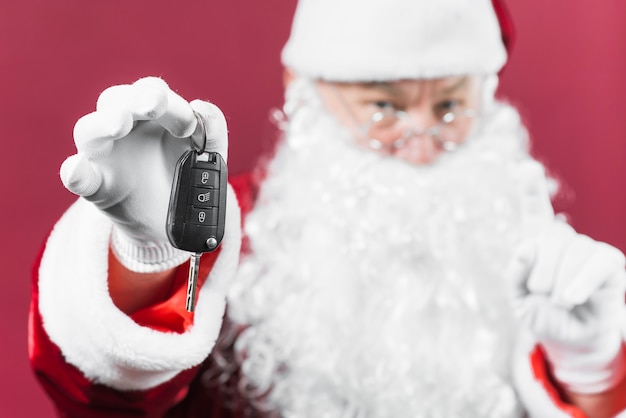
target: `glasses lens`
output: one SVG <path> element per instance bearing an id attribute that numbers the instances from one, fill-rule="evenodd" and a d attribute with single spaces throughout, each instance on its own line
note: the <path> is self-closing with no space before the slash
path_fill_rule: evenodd
<path id="1" fill-rule="evenodd" d="M 396 112 L 378 112 L 371 116 L 370 122 L 367 127 L 367 135 L 370 140 L 373 140 L 379 143 L 383 146 L 389 146 L 403 137 L 407 129 L 407 125 L 403 121 Z"/>
<path id="2" fill-rule="evenodd" d="M 466 111 L 465 112 L 453 113 L 451 112 L 446 114 L 441 120 L 437 134 L 437 138 L 445 150 L 453 149 L 461 143 L 470 132 L 474 119 L 473 113 Z"/>

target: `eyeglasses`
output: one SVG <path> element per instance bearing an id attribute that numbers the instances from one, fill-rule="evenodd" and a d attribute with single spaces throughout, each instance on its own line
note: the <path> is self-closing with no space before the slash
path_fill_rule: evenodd
<path id="1" fill-rule="evenodd" d="M 413 139 L 421 137 L 431 137 L 439 148 L 445 151 L 455 151 L 462 143 L 471 130 L 475 120 L 479 115 L 477 110 L 469 108 L 457 108 L 443 114 L 435 125 L 425 129 L 419 128 L 407 112 L 391 108 L 385 108 L 374 113 L 364 123 L 359 121 L 354 112 L 339 90 L 333 86 L 336 96 L 358 126 L 358 131 L 371 149 L 384 152 L 393 152 L 403 147 Z"/>
<path id="2" fill-rule="evenodd" d="M 445 113 L 434 126 L 424 129 L 418 128 L 407 112 L 393 109 L 378 111 L 371 115 L 368 121 L 360 126 L 359 130 L 366 140 L 369 147 L 376 150 L 392 151 L 403 147 L 414 138 L 423 137 L 432 137 L 437 146 L 446 151 L 455 151 L 463 141 L 469 132 L 477 115 L 477 111 L 473 109 L 461 108 Z"/>

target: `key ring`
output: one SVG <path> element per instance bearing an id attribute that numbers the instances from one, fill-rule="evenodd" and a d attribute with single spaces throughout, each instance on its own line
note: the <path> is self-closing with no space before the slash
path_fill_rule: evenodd
<path id="1" fill-rule="evenodd" d="M 197 121 L 196 127 L 190 138 L 192 149 L 194 149 L 197 154 L 203 154 L 205 151 L 207 140 L 207 134 L 204 121 L 200 114 L 194 110 L 193 113 Z"/>

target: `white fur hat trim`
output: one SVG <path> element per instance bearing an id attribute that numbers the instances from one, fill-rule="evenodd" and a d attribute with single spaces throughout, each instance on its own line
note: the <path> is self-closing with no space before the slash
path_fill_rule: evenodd
<path id="1" fill-rule="evenodd" d="M 292 69 L 299 75 L 331 81 L 377 81 L 422 78 L 434 78 L 455 75 L 497 73 L 506 62 L 506 52 L 502 42 L 498 21 L 490 0 L 299 0 L 290 36 L 282 52 L 282 63 Z"/>

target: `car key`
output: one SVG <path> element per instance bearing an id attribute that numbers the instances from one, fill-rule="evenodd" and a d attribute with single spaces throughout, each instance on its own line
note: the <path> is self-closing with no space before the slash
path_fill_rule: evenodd
<path id="1" fill-rule="evenodd" d="M 191 252 L 190 266 L 186 300 L 186 308 L 189 312 L 193 312 L 195 307 L 199 261 L 202 253 L 216 250 L 223 238 L 225 225 L 227 182 L 227 169 L 226 164 L 219 153 L 190 150 L 182 155 L 177 164 L 170 197 L 167 221 L 167 233 L 171 244 L 178 249 Z"/>

